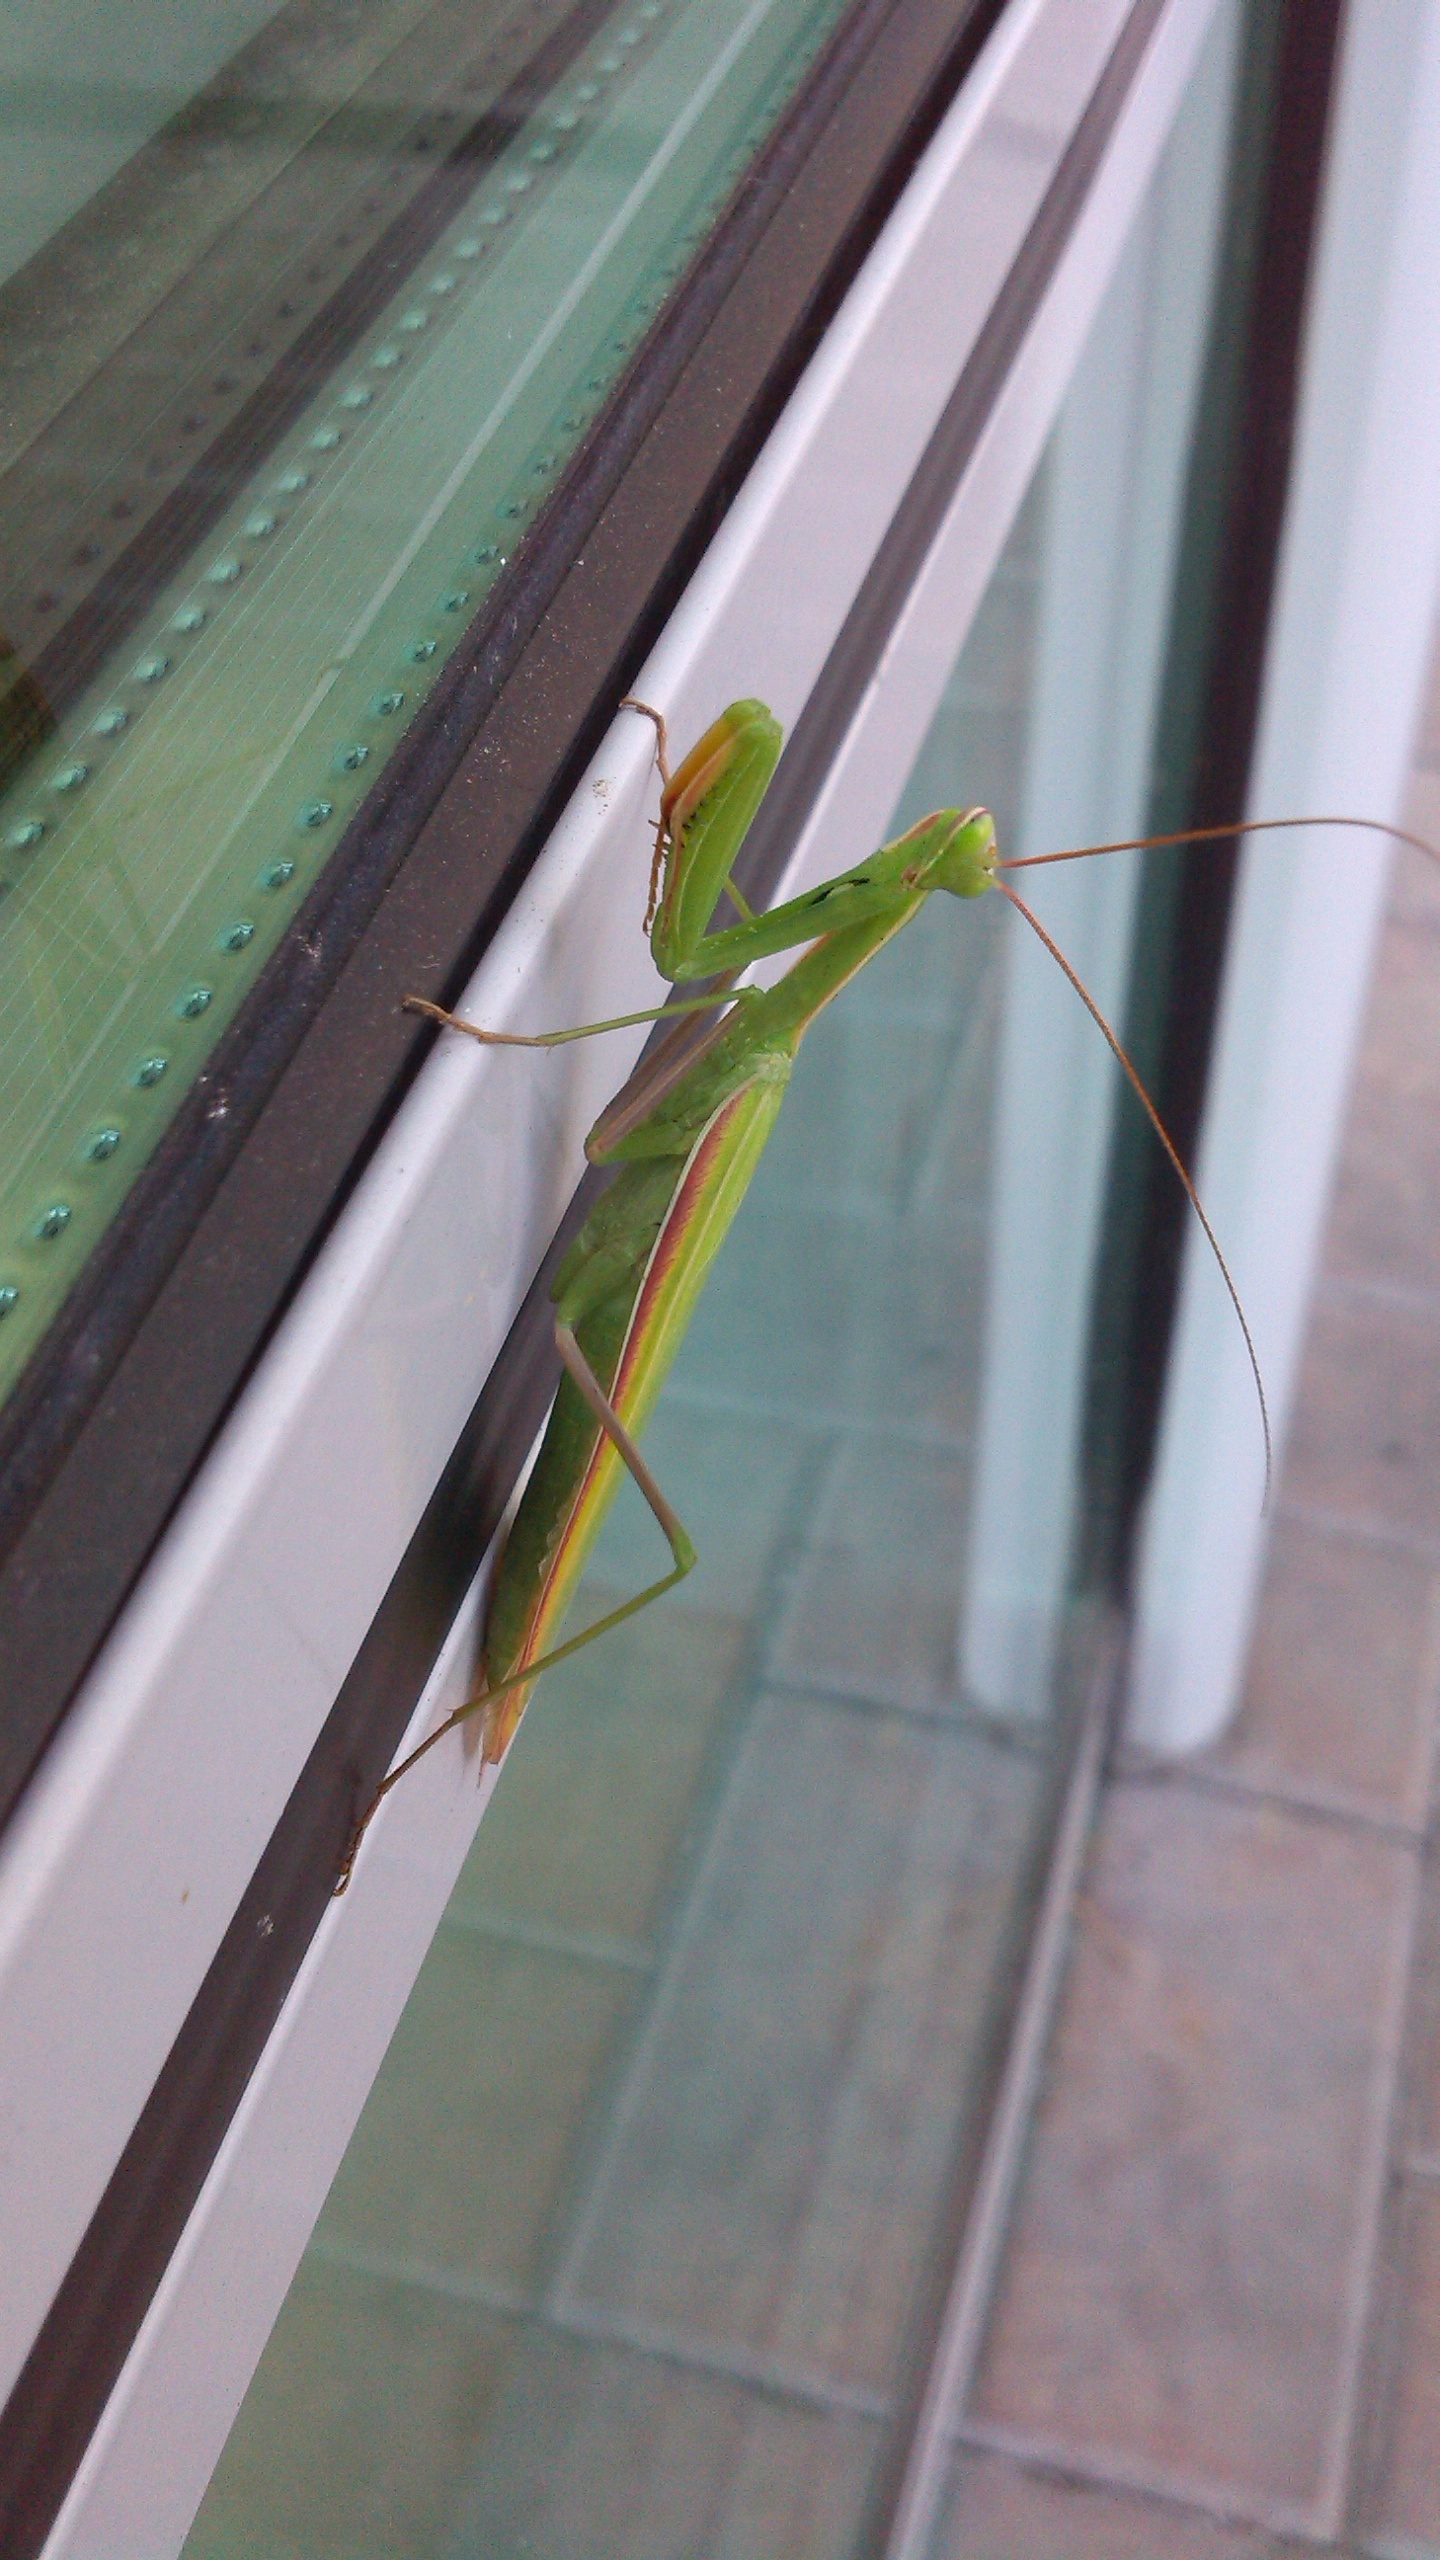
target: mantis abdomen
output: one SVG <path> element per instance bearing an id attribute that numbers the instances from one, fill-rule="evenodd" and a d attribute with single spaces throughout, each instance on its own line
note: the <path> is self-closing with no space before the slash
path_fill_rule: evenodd
<path id="1" fill-rule="evenodd" d="M 643 1432 L 721 1244 L 744 1195 L 783 1098 L 787 1074 L 771 1072 L 742 1085 L 719 1104 L 670 1180 L 659 1216 L 655 1215 L 656 1176 L 668 1173 L 665 1160 L 627 1164 L 580 1234 L 564 1265 L 555 1292 L 557 1323 L 570 1331 L 598 1387 L 632 1441 Z M 629 1462 L 570 1372 L 562 1378 L 541 1451 L 495 1571 L 486 1622 L 481 1675 L 494 1700 L 486 1715 L 483 1757 L 500 1759 L 528 1702 L 529 1685 L 502 1685 L 545 1654 L 564 1617 L 581 1571 Z M 642 1243 L 629 1272 L 614 1269 L 616 1236 L 628 1225 Z M 652 1596 L 647 1592 L 603 1623 L 611 1624 Z"/>

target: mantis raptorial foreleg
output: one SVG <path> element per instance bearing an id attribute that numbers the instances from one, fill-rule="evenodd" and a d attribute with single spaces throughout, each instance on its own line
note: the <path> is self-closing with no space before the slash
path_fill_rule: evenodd
<path id="1" fill-rule="evenodd" d="M 539 1455 L 492 1578 L 485 1619 L 481 1686 L 385 1779 L 354 1831 L 337 1890 L 343 1890 L 372 1812 L 413 1764 L 454 1729 L 483 1714 L 485 1761 L 502 1758 L 535 1679 L 672 1588 L 694 1564 L 694 1549 L 635 1446 L 778 1110 L 801 1037 L 820 1012 L 938 890 L 969 899 L 999 885 L 1060 963 L 1134 1086 L 1201 1220 L 1239 1317 L 1259 1396 L 1269 1480 L 1270 1432 L 1257 1356 L 1236 1288 L 1194 1187 L 1117 1035 L 1028 907 L 999 875 L 1028 864 L 1000 862 L 992 819 L 983 809 L 939 811 L 850 871 L 757 916 L 734 889 L 732 868 L 780 753 L 780 727 L 761 702 L 734 703 L 672 772 L 664 717 L 651 705 L 626 697 L 655 727 L 662 788 L 646 924 L 657 969 L 673 983 L 724 977 L 704 994 L 577 1028 L 530 1035 L 490 1032 L 418 997 L 409 1007 L 485 1043 L 542 1048 L 643 1022 L 723 1008 L 723 1017 L 697 1043 L 673 1029 L 648 1054 L 587 1137 L 586 1156 L 619 1169 L 566 1255 L 555 1285 L 556 1339 L 565 1372 Z M 550 1644 L 622 1474 L 630 1472 L 671 1544 L 672 1571 L 571 1639 Z M 772 988 L 737 988 L 732 980 L 756 960 L 800 945 L 803 952 Z M 1174 843 L 1262 831 L 1295 821 L 1257 821 L 1142 841 Z M 720 897 L 729 896 L 741 922 L 711 930 Z M 1065 860 L 1095 851 L 1143 849 L 1137 841 L 1028 859 Z"/>

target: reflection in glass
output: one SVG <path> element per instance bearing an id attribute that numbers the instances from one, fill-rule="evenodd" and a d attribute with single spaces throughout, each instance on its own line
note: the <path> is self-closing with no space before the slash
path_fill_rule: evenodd
<path id="1" fill-rule="evenodd" d="M 4 1394 L 193 1078 L 567 466 L 841 10 L 838 0 L 377 0 L 177 9 L 163 0 L 117 12 L 51 0 L 0 36 L 0 900 L 0 1387 Z"/>

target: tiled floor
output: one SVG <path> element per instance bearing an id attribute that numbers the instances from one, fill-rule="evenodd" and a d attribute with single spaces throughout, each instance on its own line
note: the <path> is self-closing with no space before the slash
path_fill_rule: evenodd
<path id="1" fill-rule="evenodd" d="M 1216 1750 L 1167 1772 L 1122 1759 L 1108 1784 L 1076 1920 L 1071 1962 L 982 2361 L 962 2424 L 942 2549 L 959 2560 L 1241 2560 L 1317 2547 L 1385 2560 L 1433 2560 L 1440 2551 L 1440 1874 L 1429 1835 L 1440 1679 L 1440 871 L 1409 855 L 1397 870 L 1286 1466 L 1247 1697 L 1235 1729 Z M 1417 773 L 1411 823 L 1440 841 L 1440 728 Z"/>

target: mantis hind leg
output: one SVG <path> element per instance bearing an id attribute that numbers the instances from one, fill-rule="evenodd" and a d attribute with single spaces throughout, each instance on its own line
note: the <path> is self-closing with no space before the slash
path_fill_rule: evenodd
<path id="1" fill-rule="evenodd" d="M 556 1318 L 555 1341 L 565 1369 L 608 1440 L 615 1447 L 665 1535 L 673 1558 L 672 1570 L 568 1640 L 489 1685 L 455 1709 L 387 1775 L 373 1795 L 351 1836 L 332 1892 L 337 1899 L 347 1890 L 363 1838 L 385 1797 L 427 1753 L 452 1732 L 518 1688 L 529 1687 L 540 1676 L 642 1610 L 687 1577 L 697 1561 L 696 1549 L 595 1375 L 570 1326 Z"/>

